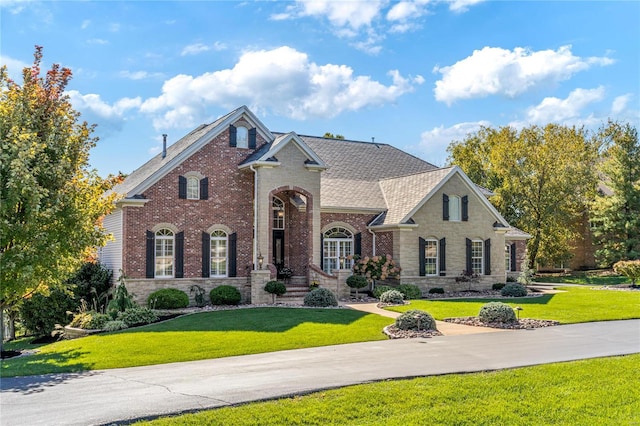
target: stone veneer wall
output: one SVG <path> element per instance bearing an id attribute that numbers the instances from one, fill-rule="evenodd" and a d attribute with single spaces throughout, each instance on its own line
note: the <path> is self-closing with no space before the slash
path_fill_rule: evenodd
<path id="1" fill-rule="evenodd" d="M 254 177 L 252 172 L 238 170 L 238 164 L 254 150 L 229 147 L 228 132 L 224 131 L 170 172 L 142 194 L 145 198 L 151 200 L 143 207 L 125 207 L 123 222 L 123 268 L 126 275 L 133 279 L 145 278 L 146 231 L 161 223 L 169 223 L 184 233 L 184 279 L 201 278 L 202 264 L 201 233 L 216 224 L 224 225 L 237 234 L 237 276 L 247 277 L 252 268 L 253 214 L 253 185 Z M 178 198 L 178 177 L 192 171 L 200 173 L 209 179 L 209 200 L 190 200 Z M 258 146 L 266 142 L 258 135 Z"/>
<path id="2" fill-rule="evenodd" d="M 189 291 L 192 285 L 198 285 L 205 289 L 205 302 L 210 305 L 209 293 L 214 288 L 223 285 L 230 285 L 238 289 L 242 296 L 241 303 L 251 303 L 251 286 L 250 279 L 243 277 L 238 278 L 222 278 L 218 279 L 210 278 L 188 279 L 128 279 L 125 283 L 130 294 L 133 294 L 135 301 L 142 306 L 146 306 L 148 296 L 154 291 L 165 288 L 176 288 L 184 292 L 189 296 L 190 306 L 195 306 L 195 294 Z"/>

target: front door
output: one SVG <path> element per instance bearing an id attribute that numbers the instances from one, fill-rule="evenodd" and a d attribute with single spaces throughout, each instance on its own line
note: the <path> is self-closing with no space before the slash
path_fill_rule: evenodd
<path id="1" fill-rule="evenodd" d="M 285 241 L 284 230 L 273 230 L 273 257 L 272 261 L 275 266 L 279 272 L 284 266 L 284 251 Z"/>

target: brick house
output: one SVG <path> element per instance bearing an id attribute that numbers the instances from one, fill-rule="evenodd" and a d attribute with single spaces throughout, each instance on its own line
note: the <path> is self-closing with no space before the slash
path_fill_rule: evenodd
<path id="1" fill-rule="evenodd" d="M 100 260 L 118 276 L 120 268 L 125 272 L 129 289 L 141 302 L 155 289 L 173 287 L 187 291 L 196 284 L 208 291 L 222 283 L 239 288 L 245 302 L 262 303 L 272 300 L 262 287 L 286 267 L 293 272 L 288 284 L 303 295 L 310 281 L 316 281 L 343 297 L 349 293 L 344 281 L 351 273 L 350 255 L 391 255 L 403 270 L 397 282 L 418 284 L 424 292 L 436 286 L 451 290 L 459 286 L 455 279 L 465 270 L 474 270 L 480 277 L 477 288 L 487 288 L 496 282 L 504 282 L 507 273 L 519 271 L 528 235 L 511 227 L 487 199 L 488 191 L 474 185 L 459 167 L 439 168 L 389 145 L 272 132 L 244 105 L 209 124 L 201 125 L 143 165 L 112 190 L 123 195 L 114 212 L 103 220 L 105 228 L 115 236 L 100 252 Z"/>

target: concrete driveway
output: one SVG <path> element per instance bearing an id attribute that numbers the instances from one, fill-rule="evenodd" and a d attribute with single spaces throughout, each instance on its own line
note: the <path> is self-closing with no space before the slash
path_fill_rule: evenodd
<path id="1" fill-rule="evenodd" d="M 0 386 L 0 425 L 78 425 L 101 424 L 216 407 L 386 379 L 491 370 L 640 352 L 640 319 L 567 325 L 533 330 L 519 330 L 510 332 L 444 336 L 427 339 L 392 340 L 322 347 L 219 359 L 120 369 L 93 371 L 77 374 L 60 374 L 2 379 Z"/>

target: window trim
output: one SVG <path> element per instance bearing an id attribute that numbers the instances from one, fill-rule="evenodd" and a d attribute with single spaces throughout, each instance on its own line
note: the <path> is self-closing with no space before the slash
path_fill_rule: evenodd
<path id="1" fill-rule="evenodd" d="M 322 245 L 323 271 L 332 275 L 332 271 L 340 268 L 340 257 L 344 256 L 345 260 L 344 269 L 351 269 L 353 265 L 353 259 L 348 259 L 347 256 L 353 256 L 355 248 L 355 233 L 346 227 L 340 225 L 336 225 L 327 229 L 323 234 Z M 325 256 L 326 248 L 329 243 L 335 243 L 335 256 Z M 335 261 L 336 268 L 330 270 L 329 265 Z M 348 237 L 332 237 L 329 235 L 335 235 L 338 234 L 342 234 Z M 350 248 L 349 252 L 346 252 L 345 246 L 348 242 Z"/>
<path id="2" fill-rule="evenodd" d="M 462 215 L 461 211 L 462 203 L 461 197 L 457 195 L 449 195 L 448 203 L 449 211 L 449 221 L 454 222 L 458 222 L 462 221 Z"/>
<path id="3" fill-rule="evenodd" d="M 472 239 L 471 242 L 471 261 L 472 271 L 480 275 L 484 275 L 485 267 L 485 244 L 484 240 L 480 239 Z M 479 244 L 481 252 L 481 257 L 474 256 L 474 244 Z M 474 260 L 480 259 L 480 270 L 476 271 L 474 268 Z"/>
<path id="4" fill-rule="evenodd" d="M 229 267 L 229 233 L 220 228 L 210 231 L 209 264 L 210 264 L 209 271 L 209 276 L 212 278 L 219 278 L 228 277 Z M 219 261 L 223 259 L 222 257 L 214 257 L 214 249 L 218 247 L 223 240 L 224 242 L 224 252 L 225 254 L 224 259 L 225 269 L 223 274 L 220 274 L 219 268 L 214 268 L 214 260 L 218 260 Z M 217 273 L 214 274 L 214 269 Z"/>
<path id="5" fill-rule="evenodd" d="M 439 264 L 440 258 L 439 240 L 434 238 L 425 238 L 424 241 L 424 247 L 425 249 L 422 255 L 424 257 L 425 267 L 425 276 L 429 276 L 431 277 L 435 276 L 439 276 Z M 435 250 L 435 257 L 426 257 L 428 246 L 433 243 Z M 429 259 L 434 259 L 435 273 L 428 273 L 427 270 L 429 263 L 426 261 Z"/>
<path id="6" fill-rule="evenodd" d="M 236 127 L 236 147 L 240 148 L 249 149 L 249 130 L 246 126 L 242 124 L 238 124 Z M 244 138 L 241 137 L 244 136 Z"/>
<path id="7" fill-rule="evenodd" d="M 283 200 L 276 196 L 273 196 L 272 201 L 272 230 L 285 230 L 285 221 L 286 215 L 285 204 Z M 280 212 L 282 212 L 282 215 L 279 215 Z"/>
<path id="8" fill-rule="evenodd" d="M 511 262 L 512 264 L 511 257 L 511 245 L 509 244 L 505 244 L 505 271 L 508 272 L 514 272 L 512 271 L 511 270 Z"/>
<path id="9" fill-rule="evenodd" d="M 154 232 L 154 278 L 174 278 L 175 274 L 175 238 L 176 234 L 172 229 L 166 228 L 160 228 Z M 159 274 L 159 260 L 163 259 L 168 260 L 170 257 L 170 262 L 171 274 Z M 163 241 L 170 241 L 171 255 L 166 255 L 166 251 L 169 246 L 164 246 L 161 242 Z M 161 252 L 165 254 L 161 256 L 158 256 L 158 243 L 160 242 Z"/>
<path id="10" fill-rule="evenodd" d="M 200 200 L 200 179 L 196 176 L 186 176 L 187 181 L 186 192 L 186 199 L 191 200 Z M 193 182 L 195 182 L 195 196 L 193 192 L 194 187 Z"/>

